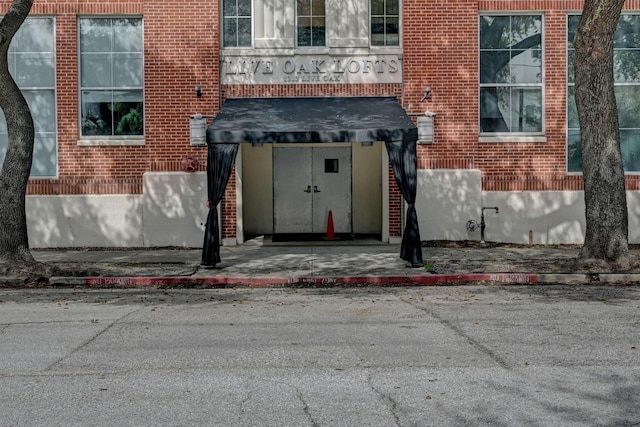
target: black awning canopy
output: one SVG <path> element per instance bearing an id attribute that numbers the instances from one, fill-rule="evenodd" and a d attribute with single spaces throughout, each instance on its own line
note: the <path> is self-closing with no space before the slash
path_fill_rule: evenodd
<path id="1" fill-rule="evenodd" d="M 395 97 L 306 97 L 302 98 L 247 98 L 227 99 L 207 131 L 207 143 L 304 143 L 398 141 L 416 141 L 418 136 L 417 129 Z"/>
<path id="2" fill-rule="evenodd" d="M 423 265 L 421 243 L 415 207 L 417 183 L 417 128 L 394 97 L 327 97 L 323 98 L 244 98 L 227 100 L 207 131 L 208 153 L 207 172 L 209 212 L 205 232 L 202 259 L 202 266 L 212 267 L 220 261 L 219 244 L 220 240 L 217 207 L 221 201 L 232 171 L 239 143 L 298 143 L 365 142 L 384 141 L 396 182 L 407 204 L 406 222 L 401 247 L 401 258 L 418 268 Z"/>

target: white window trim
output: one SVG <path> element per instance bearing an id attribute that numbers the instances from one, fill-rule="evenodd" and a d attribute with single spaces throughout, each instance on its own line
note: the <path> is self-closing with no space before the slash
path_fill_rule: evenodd
<path id="1" fill-rule="evenodd" d="M 253 49 L 255 45 L 255 28 L 254 28 L 256 20 L 255 19 L 255 1 L 251 0 L 251 22 L 250 26 L 251 30 L 251 36 L 250 34 L 251 43 L 246 46 L 224 46 L 224 20 L 225 16 L 223 12 L 224 8 L 224 0 L 220 2 L 219 26 L 220 30 L 220 38 L 219 43 L 221 51 L 223 51 L 227 49 L 232 50 Z M 236 38 L 238 36 L 236 33 Z"/>
<path id="2" fill-rule="evenodd" d="M 477 120 L 477 125 L 479 136 L 479 142 L 546 142 L 546 63 L 545 35 L 546 25 L 546 16 L 542 11 L 530 12 L 514 12 L 510 13 L 504 12 L 484 12 L 480 11 L 478 15 L 478 19 L 484 16 L 541 16 L 541 42 L 542 62 L 541 66 L 542 74 L 542 79 L 541 83 L 512 84 L 507 83 L 503 86 L 516 87 L 528 86 L 541 88 L 541 109 L 542 113 L 541 126 L 542 132 L 516 132 L 502 133 L 482 132 L 480 125 L 480 105 L 478 105 Z M 478 68 L 478 86 L 477 99 L 480 100 L 480 91 L 482 87 L 495 86 L 498 84 L 484 84 L 480 83 L 480 68 Z M 478 25 L 478 67 L 480 67 L 480 25 Z"/>
<path id="3" fill-rule="evenodd" d="M 145 24 L 143 16 L 139 15 L 83 15 L 77 17 L 76 23 L 77 27 L 77 40 L 78 68 L 77 72 L 78 80 L 78 135 L 77 146 L 145 146 L 146 129 L 147 123 L 146 119 L 145 84 L 144 66 L 145 58 L 144 51 L 145 41 L 144 37 L 145 31 Z M 116 19 L 121 18 L 136 19 L 140 19 L 142 27 L 142 59 L 143 63 L 142 76 L 142 87 L 141 85 L 143 104 L 143 134 L 132 136 L 107 136 L 103 135 L 97 136 L 86 136 L 82 135 L 82 105 L 81 66 L 80 31 L 80 20 L 85 18 L 106 19 Z M 118 88 L 121 89 L 129 90 L 132 88 Z"/>
<path id="4" fill-rule="evenodd" d="M 376 51 L 376 53 L 387 53 L 384 51 L 389 51 L 389 53 L 393 53 L 401 49 L 403 44 L 403 19 L 402 6 L 403 8 L 402 0 L 398 0 L 398 5 L 399 11 L 398 20 L 399 30 L 398 35 L 399 39 L 398 41 L 398 45 L 373 45 L 371 42 L 372 38 L 371 27 L 372 18 L 371 7 L 371 0 L 367 0 L 369 16 L 368 29 L 368 36 L 369 48 Z"/>
<path id="5" fill-rule="evenodd" d="M 59 175 L 60 160 L 59 155 L 59 138 L 58 115 L 58 100 L 57 77 L 57 46 L 54 41 L 53 45 L 54 79 L 53 86 L 29 87 L 21 87 L 20 91 L 28 91 L 49 90 L 53 91 L 54 99 L 54 108 L 55 132 L 39 132 L 42 134 L 49 134 L 54 133 L 56 146 L 55 148 L 56 156 L 55 173 L 52 175 L 38 175 L 34 176 L 30 174 L 29 179 L 46 180 L 58 179 Z M 56 16 L 52 15 L 30 15 L 25 19 L 51 19 L 53 26 L 53 41 L 57 40 L 57 27 Z M 5 16 L 0 13 L 0 20 Z M 8 48 L 7 55 L 10 52 Z"/>
<path id="6" fill-rule="evenodd" d="M 296 52 L 301 54 L 310 53 L 329 53 L 329 48 L 328 44 L 329 40 L 329 26 L 327 20 L 328 16 L 327 5 L 327 0 L 320 0 L 324 2 L 325 35 L 324 46 L 299 46 L 298 41 L 298 18 L 299 16 L 297 6 L 297 1 L 295 2 L 294 25 L 294 41 Z M 316 15 L 310 15 L 311 18 Z M 309 0 L 312 1 L 320 1 L 318 0 Z"/>
<path id="7" fill-rule="evenodd" d="M 127 139 L 92 139 L 80 139 L 76 142 L 78 146 L 145 146 L 145 138 Z"/>
<path id="8" fill-rule="evenodd" d="M 520 136 L 516 134 L 507 134 L 495 135 L 487 136 L 487 134 L 481 134 L 478 139 L 479 143 L 546 143 L 548 138 L 544 135 L 535 136 L 537 135 L 529 135 L 529 134 Z"/>

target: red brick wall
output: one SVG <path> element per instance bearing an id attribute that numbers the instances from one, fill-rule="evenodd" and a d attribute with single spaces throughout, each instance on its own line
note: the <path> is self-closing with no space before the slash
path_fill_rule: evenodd
<path id="1" fill-rule="evenodd" d="M 483 189 L 487 191 L 525 190 L 582 190 L 581 177 L 566 174 L 566 18 L 568 13 L 581 11 L 584 2 L 576 0 L 405 0 L 403 12 L 404 82 L 404 106 L 410 114 L 422 114 L 426 109 L 435 112 L 435 144 L 419 146 L 419 168 L 478 168 L 483 172 Z M 478 14 L 484 12 L 520 13 L 529 11 L 544 14 L 545 132 L 547 142 L 478 142 Z M 630 174 L 626 179 L 628 189 L 640 189 L 640 177 Z M 627 0 L 625 10 L 640 10 L 640 0 Z M 430 100 L 420 102 L 426 86 L 433 88 Z"/>
<path id="2" fill-rule="evenodd" d="M 438 114 L 435 120 L 435 144 L 419 146 L 419 168 L 478 168 L 483 171 L 483 190 L 578 190 L 582 188 L 581 178 L 565 173 L 566 128 L 566 14 L 582 10 L 581 0 L 403 0 L 403 66 L 404 84 L 319 85 L 232 85 L 219 88 L 219 1 L 205 0 L 113 0 L 105 1 L 65 0 L 36 0 L 31 14 L 55 16 L 56 34 L 59 166 L 59 178 L 30 180 L 28 194 L 139 194 L 142 190 L 142 174 L 146 171 L 177 171 L 184 155 L 191 154 L 201 161 L 203 171 L 206 160 L 206 149 L 189 146 L 189 114 L 215 114 L 224 98 L 251 96 L 346 96 L 395 95 L 413 118 L 430 109 Z M 145 145 L 140 147 L 104 146 L 79 147 L 77 18 L 85 15 L 131 15 L 143 17 L 145 34 Z M 505 142 L 478 143 L 478 13 L 493 12 L 539 12 L 545 15 L 544 52 L 546 143 Z M 235 236 L 235 181 L 232 177 L 224 202 L 224 236 Z M 391 236 L 400 236 L 400 197 L 391 176 L 390 208 Z M 640 176 L 627 176 L 627 189 L 640 189 Z M 640 10 L 640 0 L 627 0 L 625 10 Z M 432 88 L 431 99 L 421 102 L 426 85 Z M 0 0 L 0 13 L 5 13 L 11 1 Z M 196 84 L 203 88 L 202 98 L 195 97 Z"/>
<path id="3" fill-rule="evenodd" d="M 57 179 L 34 179 L 29 182 L 28 194 L 139 194 L 142 190 L 142 174 L 147 171 L 181 171 L 181 159 L 189 153 L 201 161 L 203 171 L 206 164 L 206 148 L 191 147 L 189 141 L 189 116 L 196 113 L 213 114 L 219 107 L 218 72 L 218 26 L 217 21 L 218 1 L 194 0 L 187 2 L 176 0 L 113 0 L 102 2 L 78 0 L 37 0 L 31 11 L 32 15 L 46 15 L 55 17 L 59 173 Z M 88 16 L 102 15 L 109 16 L 133 15 L 143 17 L 145 44 L 145 146 L 79 146 L 79 102 L 77 17 Z M 0 13 L 6 12 L 11 1 L 1 0 Z M 203 87 L 203 97 L 197 98 L 195 94 L 195 85 Z"/>

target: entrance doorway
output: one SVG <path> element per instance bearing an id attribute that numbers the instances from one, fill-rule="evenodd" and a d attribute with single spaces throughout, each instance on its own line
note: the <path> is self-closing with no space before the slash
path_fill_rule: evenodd
<path id="1" fill-rule="evenodd" d="M 352 184 L 351 147 L 273 147 L 273 174 L 274 178 L 273 203 L 274 233 L 323 233 L 327 231 L 329 210 L 332 214 L 335 233 L 352 233 Z"/>

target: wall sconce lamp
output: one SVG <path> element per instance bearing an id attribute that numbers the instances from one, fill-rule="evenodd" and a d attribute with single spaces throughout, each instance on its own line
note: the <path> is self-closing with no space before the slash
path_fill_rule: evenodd
<path id="1" fill-rule="evenodd" d="M 195 89 L 196 95 L 198 98 L 202 97 L 202 87 L 198 85 L 194 87 L 196 88 Z"/>
<path id="2" fill-rule="evenodd" d="M 422 102 L 427 99 L 430 98 L 431 94 L 431 87 L 426 87 L 425 90 L 425 92 L 420 102 Z"/>

